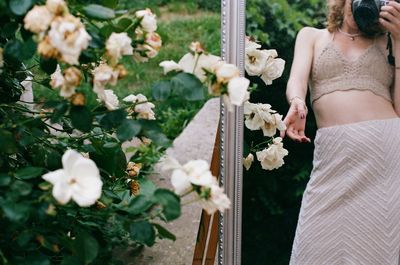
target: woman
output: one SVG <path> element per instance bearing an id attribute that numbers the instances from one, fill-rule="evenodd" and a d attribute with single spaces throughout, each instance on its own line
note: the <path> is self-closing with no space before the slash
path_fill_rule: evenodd
<path id="1" fill-rule="evenodd" d="M 399 264 L 400 246 L 400 165 L 397 161 L 400 148 L 400 4 L 394 1 L 381 8 L 379 23 L 382 29 L 391 33 L 393 51 L 397 64 L 396 68 L 387 62 L 387 36 L 383 34 L 375 37 L 366 37 L 358 28 L 352 15 L 352 0 L 328 1 L 329 12 L 327 29 L 304 28 L 299 32 L 296 41 L 294 58 L 286 93 L 291 106 L 284 121 L 288 129 L 280 134 L 282 138 L 286 135 L 298 142 L 311 142 L 304 132 L 307 112 L 305 101 L 308 81 L 310 85 L 310 99 L 316 118 L 318 128 L 314 142 L 315 144 L 313 168 L 303 196 L 291 256 L 290 265 L 308 265 L 357 264 L 368 265 Z"/>

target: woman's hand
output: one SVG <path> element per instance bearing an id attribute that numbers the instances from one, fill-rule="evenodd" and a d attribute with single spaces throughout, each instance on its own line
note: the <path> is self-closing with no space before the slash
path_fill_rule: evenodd
<path id="1" fill-rule="evenodd" d="M 399 3 L 395 1 L 389 1 L 388 5 L 384 6 L 381 7 L 381 9 L 379 21 L 383 27 L 391 33 L 392 37 L 395 41 L 400 41 L 400 3 Z"/>
<path id="2" fill-rule="evenodd" d="M 310 138 L 306 137 L 304 133 L 305 129 L 306 117 L 308 111 L 304 102 L 304 101 L 298 98 L 294 98 L 291 103 L 290 108 L 284 120 L 283 121 L 286 125 L 287 129 L 285 131 L 281 131 L 280 135 L 283 139 L 286 132 L 288 136 L 292 139 L 297 142 L 311 142 Z"/>

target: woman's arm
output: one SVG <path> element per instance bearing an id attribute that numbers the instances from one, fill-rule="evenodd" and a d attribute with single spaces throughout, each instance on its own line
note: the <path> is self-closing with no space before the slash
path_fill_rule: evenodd
<path id="1" fill-rule="evenodd" d="M 317 30 L 309 27 L 305 27 L 300 30 L 297 36 L 295 46 L 294 56 L 289 79 L 287 84 L 286 95 L 287 99 L 290 104 L 290 108 L 284 120 L 287 127 L 286 134 L 292 139 L 298 142 L 310 142 L 311 140 L 304 134 L 307 111 L 305 100 L 307 94 L 308 82 L 309 77 L 312 65 L 314 45 L 315 37 Z M 281 132 L 281 137 L 285 137 L 285 132 Z"/>
<path id="2" fill-rule="evenodd" d="M 388 30 L 391 34 L 392 39 L 393 43 L 393 54 L 395 57 L 395 63 L 396 67 L 393 88 L 393 105 L 396 113 L 400 117 L 400 4 L 395 1 L 390 1 L 388 5 L 381 8 L 380 18 L 380 22 L 382 26 Z"/>

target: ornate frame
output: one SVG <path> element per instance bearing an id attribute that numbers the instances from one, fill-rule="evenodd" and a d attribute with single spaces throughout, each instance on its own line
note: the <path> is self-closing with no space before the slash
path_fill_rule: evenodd
<path id="1" fill-rule="evenodd" d="M 220 183 L 224 188 L 226 193 L 231 200 L 232 204 L 229 210 L 219 216 L 219 232 L 218 265 L 241 265 L 241 243 L 242 209 L 242 179 L 243 167 L 242 163 L 243 131 L 243 107 L 236 107 L 232 113 L 226 111 L 221 97 L 220 126 L 221 143 L 220 148 Z M 239 67 L 242 76 L 244 75 L 245 23 L 245 12 L 246 0 L 221 0 L 221 55 L 222 59 Z"/>

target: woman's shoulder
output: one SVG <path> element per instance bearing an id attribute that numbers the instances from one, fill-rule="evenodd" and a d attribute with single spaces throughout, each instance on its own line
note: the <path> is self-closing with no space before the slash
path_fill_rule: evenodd
<path id="1" fill-rule="evenodd" d="M 329 35 L 331 33 L 325 28 L 321 29 L 313 27 L 308 26 L 304 26 L 306 27 L 301 28 L 298 33 L 298 36 L 303 37 L 313 38 L 317 38 Z"/>
<path id="2" fill-rule="evenodd" d="M 300 29 L 297 35 L 297 42 L 306 43 L 311 46 L 313 47 L 315 44 L 321 40 L 328 39 L 331 33 L 326 29 L 321 29 L 307 26 Z"/>

